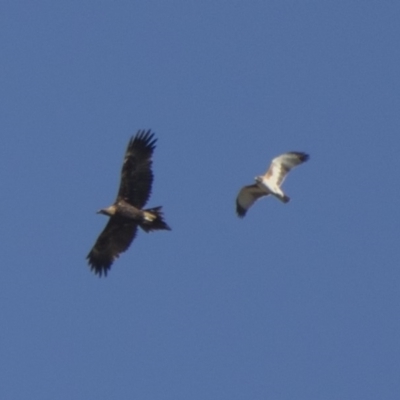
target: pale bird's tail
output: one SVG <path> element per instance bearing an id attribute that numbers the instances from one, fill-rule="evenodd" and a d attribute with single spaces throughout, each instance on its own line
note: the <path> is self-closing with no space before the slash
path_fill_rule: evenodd
<path id="1" fill-rule="evenodd" d="M 163 219 L 163 214 L 161 210 L 161 206 L 150 209 L 143 210 L 144 219 L 140 226 L 144 231 L 149 232 L 156 230 L 172 230 Z"/>

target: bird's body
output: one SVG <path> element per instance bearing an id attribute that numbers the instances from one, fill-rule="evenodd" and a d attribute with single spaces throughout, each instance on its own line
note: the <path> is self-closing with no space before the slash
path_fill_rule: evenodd
<path id="1" fill-rule="evenodd" d="M 150 223 L 154 221 L 155 217 L 156 210 L 141 210 L 131 205 L 123 200 L 121 200 L 106 209 L 101 210 L 98 212 L 111 217 L 117 217 L 134 221 L 139 224 L 143 224 Z"/>
<path id="2" fill-rule="evenodd" d="M 272 182 L 268 179 L 263 176 L 257 176 L 255 179 L 258 188 L 265 193 L 265 196 L 270 194 L 274 196 L 284 203 L 286 203 L 290 200 L 288 196 L 286 196 L 282 190 L 276 183 Z"/>
<path id="3" fill-rule="evenodd" d="M 247 211 L 254 203 L 258 199 L 271 194 L 284 203 L 290 202 L 290 198 L 284 193 L 281 187 L 289 171 L 296 166 L 308 160 L 310 155 L 302 152 L 287 152 L 273 159 L 270 166 L 265 174 L 255 178 L 256 184 L 245 186 L 240 190 L 236 200 L 236 210 L 239 217 L 244 217 Z"/>
<path id="4" fill-rule="evenodd" d="M 146 232 L 157 230 L 170 230 L 169 226 L 164 222 L 161 207 L 157 207 L 146 210 L 142 209 L 150 196 L 153 178 L 151 157 L 155 147 L 156 140 L 151 132 L 140 131 L 130 141 L 127 148 L 122 169 L 120 186 L 116 201 L 110 207 L 102 209 L 98 212 L 111 218 L 87 257 L 90 265 L 96 274 L 102 275 L 103 272 L 106 276 L 113 262 L 120 254 L 128 249 L 136 234 L 138 226 Z"/>

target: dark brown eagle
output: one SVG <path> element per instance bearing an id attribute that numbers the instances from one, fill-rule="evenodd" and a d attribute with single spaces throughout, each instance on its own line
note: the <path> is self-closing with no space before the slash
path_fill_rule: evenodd
<path id="1" fill-rule="evenodd" d="M 152 164 L 152 155 L 155 148 L 156 139 L 151 131 L 139 130 L 136 135 L 130 139 L 125 155 L 121 173 L 121 181 L 116 201 L 110 207 L 97 211 L 110 217 L 109 221 L 93 247 L 87 257 L 91 269 L 100 276 L 104 273 L 105 276 L 116 258 L 123 252 L 127 250 L 135 237 L 139 226 L 146 232 L 157 230 L 171 230 L 163 219 L 163 215 L 160 207 L 142 210 L 150 196 L 153 179 Z"/>

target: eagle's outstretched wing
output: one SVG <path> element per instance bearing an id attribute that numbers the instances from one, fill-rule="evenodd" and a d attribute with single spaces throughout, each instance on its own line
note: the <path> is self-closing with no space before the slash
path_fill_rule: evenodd
<path id="1" fill-rule="evenodd" d="M 236 211 L 239 217 L 244 217 L 248 209 L 253 205 L 255 201 L 261 197 L 268 195 L 267 193 L 259 188 L 257 184 L 245 186 L 239 191 L 236 201 Z"/>
<path id="2" fill-rule="evenodd" d="M 273 184 L 276 184 L 277 186 L 281 186 L 284 180 L 291 169 L 301 164 L 309 159 L 309 155 L 305 153 L 301 152 L 289 152 L 281 155 L 273 159 L 269 168 L 264 176 L 265 178 Z"/>
<path id="3" fill-rule="evenodd" d="M 100 276 L 104 273 L 105 277 L 114 260 L 118 258 L 119 254 L 127 250 L 135 237 L 137 230 L 137 225 L 134 221 L 111 216 L 106 226 L 98 238 L 95 244 L 89 253 L 87 257 L 89 264 L 94 272 Z"/>
<path id="4" fill-rule="evenodd" d="M 121 181 L 117 201 L 122 199 L 137 208 L 142 209 L 150 197 L 153 178 L 153 173 L 151 168 L 152 164 L 152 155 L 155 148 L 156 139 L 151 131 L 139 130 L 135 136 L 129 141 L 125 156 L 121 173 Z"/>

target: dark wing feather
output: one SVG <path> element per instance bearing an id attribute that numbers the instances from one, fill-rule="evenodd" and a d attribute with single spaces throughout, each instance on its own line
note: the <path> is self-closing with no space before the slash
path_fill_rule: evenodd
<path id="1" fill-rule="evenodd" d="M 137 230 L 137 225 L 134 221 L 122 219 L 115 217 L 111 217 L 108 223 L 94 245 L 87 257 L 89 265 L 94 272 L 100 276 L 104 273 L 105 277 L 114 260 L 120 256 L 118 255 L 128 249 L 136 234 Z"/>
<path id="2" fill-rule="evenodd" d="M 153 178 L 153 173 L 151 169 L 152 163 L 151 157 L 155 147 L 156 140 L 150 130 L 146 131 L 142 130 L 137 132 L 136 136 L 129 141 L 125 156 L 121 173 L 121 181 L 117 201 L 122 199 L 139 209 L 142 209 L 150 197 Z"/>
<path id="3" fill-rule="evenodd" d="M 236 201 L 236 210 L 238 217 L 243 218 L 246 214 L 248 209 L 253 205 L 255 201 L 264 196 L 269 194 L 259 188 L 257 184 L 245 186 L 239 191 Z"/>

